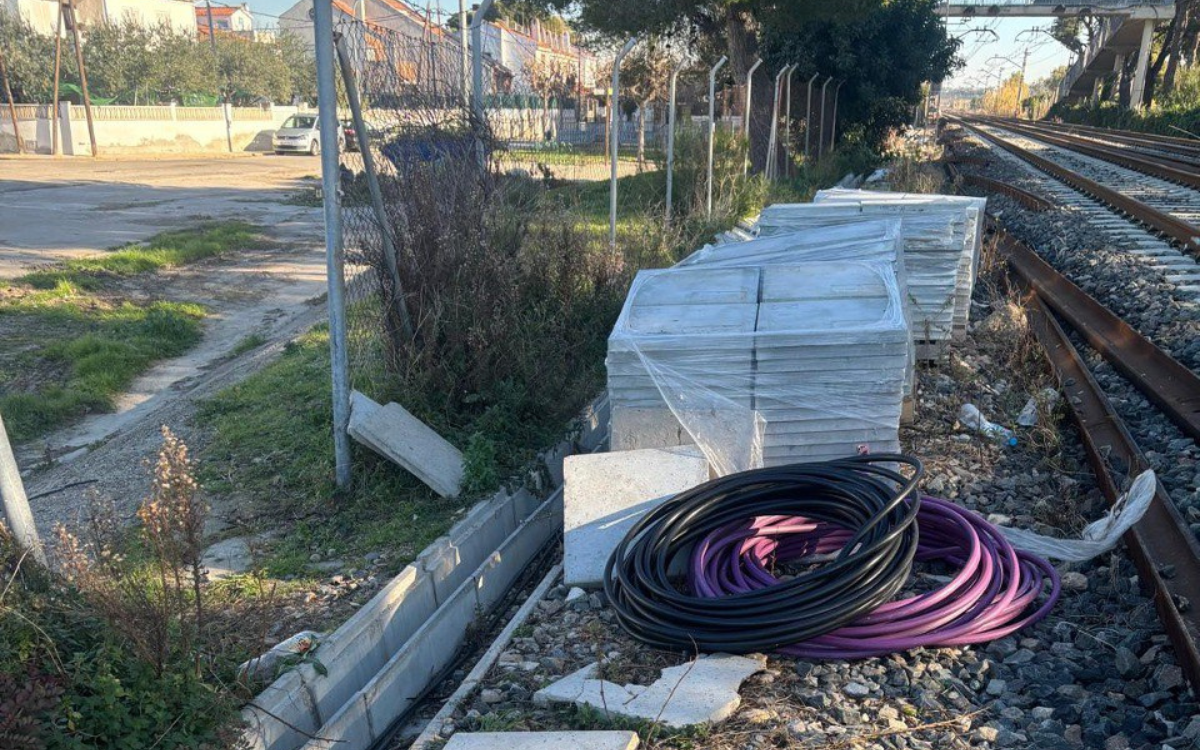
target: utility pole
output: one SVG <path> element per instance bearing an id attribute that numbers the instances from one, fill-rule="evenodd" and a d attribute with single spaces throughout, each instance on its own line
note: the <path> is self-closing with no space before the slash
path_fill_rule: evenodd
<path id="1" fill-rule="evenodd" d="M 88 128 L 92 156 L 96 157 L 98 153 L 92 112 L 88 88 L 84 61 L 78 24 L 74 9 L 74 0 L 68 0 L 67 9 L 69 13 L 69 19 L 74 41 L 82 94 Z"/>
<path id="2" fill-rule="evenodd" d="M 1018 84 L 1017 98 L 1014 115 L 1014 118 L 1019 119 L 1020 117 L 1021 101 L 1023 93 L 1025 76 L 1029 50 L 1028 46 L 1024 49 L 1021 68 Z"/>
<path id="3" fill-rule="evenodd" d="M 17 146 L 17 154 L 24 153 L 24 143 L 19 128 L 14 99 L 11 89 L 4 57 L 2 51 L 0 51 L 0 79 L 3 83 Z"/>
<path id="4" fill-rule="evenodd" d="M 215 29 L 212 11 L 211 0 L 205 0 L 211 49 L 213 56 L 214 64 L 217 69 L 218 78 L 220 78 L 220 63 L 215 38 Z M 233 147 L 231 133 L 231 122 L 229 106 L 230 101 L 227 82 L 224 93 L 223 110 L 227 139 L 227 147 L 229 152 L 233 153 Z"/>
<path id="5" fill-rule="evenodd" d="M 59 102 L 62 48 L 62 25 L 65 11 L 60 3 L 56 25 L 55 42 L 54 78 L 52 100 L 52 156 L 60 156 L 59 142 L 60 138 L 59 125 Z"/>
<path id="6" fill-rule="evenodd" d="M 337 488 L 348 490 L 351 484 L 352 470 L 348 429 L 350 417 L 350 391 L 346 325 L 345 290 L 338 139 L 337 98 L 335 75 L 332 0 L 314 0 L 312 10 L 318 92 L 318 114 L 321 144 L 322 187 L 326 253 L 327 287 L 327 304 L 329 316 L 335 472 Z M 363 149 L 370 147 L 364 142 Z"/>

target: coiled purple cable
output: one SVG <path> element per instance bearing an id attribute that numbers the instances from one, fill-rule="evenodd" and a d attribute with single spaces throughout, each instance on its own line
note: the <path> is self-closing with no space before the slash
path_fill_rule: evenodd
<path id="1" fill-rule="evenodd" d="M 868 615 L 827 634 L 779 649 L 782 653 L 796 657 L 845 659 L 866 658 L 919 647 L 957 646 L 984 642 L 1007 636 L 1044 618 L 1061 596 L 1059 573 L 1046 560 L 1014 548 L 997 528 L 978 515 L 944 500 L 925 496 L 916 515 L 919 529 L 918 562 L 940 561 L 958 569 L 948 582 L 932 591 L 883 604 Z M 697 595 L 713 598 L 770 587 L 781 582 L 771 570 L 776 564 L 813 562 L 813 557 L 838 552 L 851 536 L 850 530 L 796 516 L 769 516 L 727 525 L 703 538 L 692 551 L 689 572 L 690 587 Z M 1030 610 L 1049 580 L 1050 592 L 1038 608 Z"/>

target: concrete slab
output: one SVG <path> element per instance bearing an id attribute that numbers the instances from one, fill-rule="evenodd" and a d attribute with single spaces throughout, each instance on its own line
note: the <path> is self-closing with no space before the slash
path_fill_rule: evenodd
<path id="1" fill-rule="evenodd" d="M 409 471 L 443 497 L 456 497 L 460 490 L 463 474 L 463 458 L 461 452 L 436 432 L 396 403 L 380 406 L 366 396 L 356 392 L 353 397 L 349 434 L 355 439 Z"/>
<path id="2" fill-rule="evenodd" d="M 563 732 L 513 732 L 491 733 L 456 733 L 445 746 L 445 750 L 564 750 L 568 748 L 572 750 L 636 750 L 639 744 L 639 737 L 632 731 L 567 731 Z"/>
<path id="3" fill-rule="evenodd" d="M 249 537 L 235 537 L 213 544 L 202 553 L 201 563 L 206 570 L 210 580 L 219 580 L 248 571 L 254 562 Z"/>
<path id="4" fill-rule="evenodd" d="M 661 722 L 675 728 L 720 722 L 729 717 L 740 705 L 739 689 L 742 681 L 766 667 L 766 657 L 759 655 L 751 657 L 717 654 L 702 656 L 693 661 L 663 670 L 659 679 L 649 686 L 621 685 L 594 678 L 598 664 L 594 663 L 538 691 L 534 697 L 535 702 L 543 704 L 558 702 L 590 706 L 605 712 L 627 717 Z"/>
<path id="5" fill-rule="evenodd" d="M 613 550 L 636 520 L 668 497 L 707 481 L 709 474 L 708 463 L 698 447 L 680 446 L 567 457 L 564 466 L 564 582 L 568 585 L 595 585 L 601 583 L 605 565 Z"/>

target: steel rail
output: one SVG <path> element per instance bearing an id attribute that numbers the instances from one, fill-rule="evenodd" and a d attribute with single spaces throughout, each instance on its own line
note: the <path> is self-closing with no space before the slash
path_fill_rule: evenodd
<path id="1" fill-rule="evenodd" d="M 1072 123 L 1054 123 L 1042 121 L 1038 125 L 1063 132 L 1077 134 L 1087 134 L 1093 137 L 1155 148 L 1167 148 L 1190 152 L 1200 157 L 1200 140 L 1159 134 L 1083 125 Z"/>
<path id="2" fill-rule="evenodd" d="M 1085 145 L 1108 149 L 1115 149 L 1114 153 L 1124 154 L 1133 158 L 1143 156 L 1172 165 L 1181 170 L 1195 172 L 1200 170 L 1200 151 L 1169 145 L 1150 143 L 1127 137 L 1098 135 L 1053 127 L 1043 122 L 1020 123 L 1027 131 L 1066 139 Z M 1033 137 L 1044 137 L 1040 135 Z"/>
<path id="3" fill-rule="evenodd" d="M 1107 148 L 1093 142 L 1085 142 L 1077 136 L 1067 136 L 1051 133 L 1035 127 L 1007 122 L 995 126 L 1015 133 L 1036 139 L 1050 144 L 1185 186 L 1200 189 L 1200 173 L 1195 164 L 1181 162 L 1175 159 L 1141 153 L 1135 156 L 1125 151 Z"/>
<path id="4" fill-rule="evenodd" d="M 983 130 L 979 127 L 959 118 L 952 119 L 988 141 L 1024 160 L 1072 187 L 1103 202 L 1180 244 L 1189 254 L 1200 257 L 1200 229 L 1099 183 Z"/>
<path id="5" fill-rule="evenodd" d="M 1160 482 L 1156 486 L 1155 497 L 1143 518 L 1123 537 L 1142 580 L 1152 592 L 1155 605 L 1179 662 L 1195 690 L 1200 690 L 1200 610 L 1195 604 L 1200 601 L 1200 547 Z M 1111 504 L 1116 502 L 1125 483 L 1150 467 L 1128 430 L 1083 362 L 1061 326 L 1049 311 L 1040 295 L 1030 291 L 1026 305 L 1031 329 L 1044 349 L 1078 427 L 1091 465 L 1101 490 Z"/>
<path id="6" fill-rule="evenodd" d="M 1186 434 L 1200 441 L 1200 377 L 1157 346 L 1052 267 L 1032 250 L 1001 230 L 997 234 L 1001 254 L 1023 281 L 1040 295 L 1046 303 L 1122 374 L 1153 402 Z"/>

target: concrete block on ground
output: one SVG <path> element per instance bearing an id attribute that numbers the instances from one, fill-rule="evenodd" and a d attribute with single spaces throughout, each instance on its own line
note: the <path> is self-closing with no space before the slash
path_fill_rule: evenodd
<path id="1" fill-rule="evenodd" d="M 622 451 L 661 447 L 692 445 L 694 441 L 686 429 L 682 426 L 668 407 L 636 407 L 617 405 L 611 409 L 611 430 L 610 447 L 612 451 Z"/>
<path id="2" fill-rule="evenodd" d="M 601 582 L 606 563 L 613 550 L 638 518 L 658 505 L 663 499 L 707 481 L 709 477 L 708 463 L 698 446 L 686 446 L 571 456 L 565 462 L 564 506 L 564 582 L 568 585 L 593 585 Z"/>
<path id="3" fill-rule="evenodd" d="M 246 708 L 241 714 L 246 727 L 243 736 L 247 746 L 253 750 L 291 750 L 302 745 L 309 735 L 315 734 L 321 722 L 307 688 L 297 672 L 289 672 L 282 676 L 256 696 L 253 705 Z"/>
<path id="4" fill-rule="evenodd" d="M 245 572 L 250 569 L 253 563 L 253 556 L 249 537 L 234 537 L 216 543 L 208 547 L 202 554 L 201 563 L 206 570 L 210 580 L 219 580 Z"/>
<path id="5" fill-rule="evenodd" d="M 636 733 L 629 731 L 563 731 L 559 732 L 509 732 L 487 733 L 458 733 L 452 736 L 443 750 L 637 750 L 639 739 Z"/>
<path id="6" fill-rule="evenodd" d="M 349 434 L 358 441 L 407 470 L 443 497 L 456 497 L 459 493 L 463 475 L 463 458 L 461 452 L 432 429 L 394 402 L 381 406 L 356 391 L 353 397 Z"/>
<path id="7" fill-rule="evenodd" d="M 572 703 L 631 718 L 658 721 L 675 728 L 717 723 L 729 717 L 740 705 L 739 689 L 742 681 L 766 667 L 766 657 L 757 655 L 750 657 L 716 654 L 700 656 L 695 661 L 664 669 L 659 679 L 649 686 L 621 685 L 595 678 L 597 663 L 592 664 L 538 691 L 534 697 L 535 702 L 545 705 L 553 702 Z"/>
<path id="8" fill-rule="evenodd" d="M 489 610 L 503 597 L 520 574 L 527 569 L 529 563 L 559 527 L 554 514 L 550 512 L 551 500 L 547 500 L 542 511 L 537 512 L 489 556 L 474 574 L 476 595 L 479 608 Z"/>
<path id="9" fill-rule="evenodd" d="M 364 701 L 361 695 L 356 695 L 347 703 L 317 732 L 315 737 L 302 746 L 302 750 L 362 750 L 370 750 L 377 738 L 374 728 L 369 719 Z"/>

